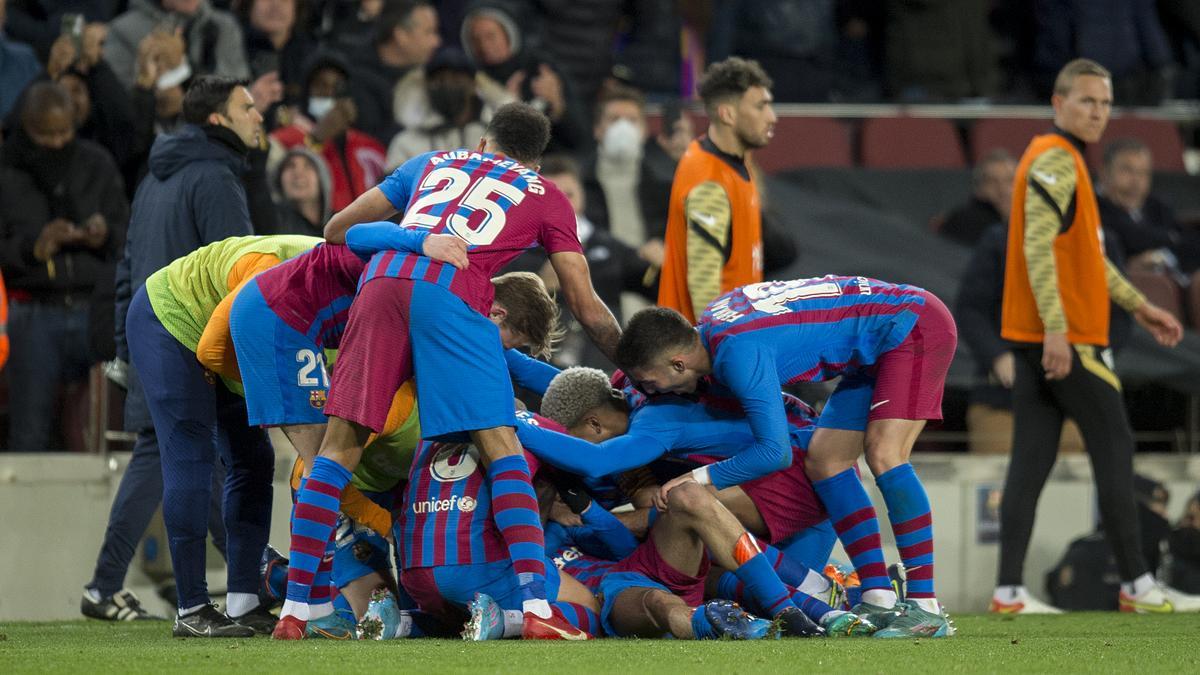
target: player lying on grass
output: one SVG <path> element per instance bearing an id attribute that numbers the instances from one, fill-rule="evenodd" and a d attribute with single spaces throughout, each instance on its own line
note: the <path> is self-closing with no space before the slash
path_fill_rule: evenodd
<path id="1" fill-rule="evenodd" d="M 753 432 L 736 402 L 709 391 L 697 401 L 674 395 L 643 397 L 632 391 L 624 395 L 613 389 L 602 371 L 574 367 L 563 372 L 553 380 L 543 396 L 542 409 L 547 416 L 562 422 L 573 437 L 600 443 L 549 442 L 543 447 L 527 446 L 541 458 L 564 469 L 593 477 L 629 470 L 665 456 L 715 456 L 735 460 L 753 443 Z M 786 411 L 793 462 L 788 469 L 718 491 L 717 498 L 752 532 L 759 532 L 769 542 L 781 542 L 781 547 L 760 544 L 784 581 L 813 596 L 832 596 L 831 582 L 816 570 L 824 569 L 832 544 L 821 529 L 825 512 L 804 472 L 804 454 L 818 419 L 813 409 L 794 397 L 781 393 Z M 882 615 L 881 638 L 926 634 L 920 623 L 892 613 Z M 739 586 L 737 579 L 727 573 L 720 586 L 730 593 Z M 629 406 L 631 399 L 637 405 L 631 414 Z"/>
<path id="2" fill-rule="evenodd" d="M 264 431 L 248 427 L 237 382 L 217 383 L 201 363 L 206 354 L 225 352 L 227 334 L 208 331 L 209 320 L 222 301 L 260 271 L 312 248 L 321 241 L 307 236 L 234 237 L 201 248 L 153 274 L 131 301 L 126 323 L 131 359 L 142 383 L 160 445 L 164 485 L 163 511 L 169 539 L 179 597 L 174 636 L 247 637 L 270 629 L 276 619 L 258 603 L 259 562 L 269 536 L 274 453 Z M 227 531 L 228 593 L 227 614 L 220 613 L 210 604 L 205 577 L 205 542 L 214 455 L 219 451 L 228 470 L 225 484 L 224 515 Z"/>
<path id="3" fill-rule="evenodd" d="M 789 458 L 787 416 L 777 394 L 783 385 L 842 377 L 822 414 L 809 446 L 806 468 L 860 577 L 864 597 L 859 610 L 886 623 L 885 615 L 896 613 L 896 601 L 884 563 L 876 514 L 854 468 L 863 452 L 884 498 L 908 577 L 909 599 L 899 619 L 916 634 L 939 636 L 951 633 L 934 593 L 932 520 L 927 495 L 907 459 L 926 420 L 940 420 L 945 376 L 956 347 L 956 327 L 942 301 L 923 289 L 860 277 L 827 276 L 822 278 L 755 284 L 736 289 L 712 302 L 695 328 L 677 312 L 656 307 L 633 315 L 618 350 L 617 362 L 647 393 L 694 393 L 702 379 L 711 379 L 729 389 L 741 403 L 755 438 L 745 457 L 785 466 Z M 662 487 L 663 496 L 682 482 L 692 481 L 724 487 L 725 472 L 715 472 L 720 463 L 671 480 Z"/>

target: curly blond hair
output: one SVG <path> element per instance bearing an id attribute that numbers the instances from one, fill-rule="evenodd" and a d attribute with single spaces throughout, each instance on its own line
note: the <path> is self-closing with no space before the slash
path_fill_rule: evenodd
<path id="1" fill-rule="evenodd" d="M 568 428 L 575 426 L 589 411 L 604 405 L 610 405 L 619 410 L 627 411 L 627 407 L 621 393 L 611 387 L 608 376 L 601 370 L 585 367 L 573 367 L 564 370 L 553 378 L 542 399 L 540 414 Z"/>

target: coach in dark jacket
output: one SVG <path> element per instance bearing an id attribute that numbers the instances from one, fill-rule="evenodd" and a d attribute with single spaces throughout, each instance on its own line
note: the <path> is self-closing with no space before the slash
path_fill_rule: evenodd
<path id="1" fill-rule="evenodd" d="M 150 151 L 149 172 L 138 187 L 133 202 L 125 250 L 116 275 L 116 334 L 118 359 L 129 362 L 124 328 L 129 301 L 150 275 L 174 260 L 208 244 L 233 236 L 253 234 L 242 178 L 249 146 L 258 144 L 263 123 L 244 84 L 229 78 L 206 76 L 195 79 L 184 96 L 183 108 L 184 126 L 176 133 L 159 136 Z M 163 494 L 158 441 L 135 374 L 130 369 L 125 416 L 126 429 L 138 434 L 133 454 L 116 496 L 93 580 L 88 584 L 82 603 L 83 614 L 95 618 L 117 618 L 117 605 L 128 604 L 129 593 L 121 588 L 132 554 Z M 220 476 L 214 476 L 213 511 L 210 515 L 210 531 L 222 551 L 226 540 L 220 525 Z"/>

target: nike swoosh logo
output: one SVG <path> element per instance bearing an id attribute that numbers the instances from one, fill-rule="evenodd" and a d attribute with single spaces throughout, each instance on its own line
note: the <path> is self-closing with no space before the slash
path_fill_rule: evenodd
<path id="1" fill-rule="evenodd" d="M 874 403 L 870 406 L 870 410 L 874 410 L 879 407 L 891 401 L 889 399 L 885 399 L 885 400 Z"/>
<path id="2" fill-rule="evenodd" d="M 1162 604 L 1152 605 L 1129 600 L 1125 604 L 1137 609 L 1152 613 L 1174 613 L 1174 608 L 1170 600 L 1164 600 Z"/>
<path id="3" fill-rule="evenodd" d="M 336 640 L 350 640 L 350 634 L 348 633 L 333 634 L 319 627 L 312 627 L 312 631 L 327 639 Z"/>
<path id="4" fill-rule="evenodd" d="M 714 215 L 705 213 L 695 213 L 691 216 L 706 227 L 711 228 L 717 224 L 717 220 Z"/>
<path id="5" fill-rule="evenodd" d="M 1034 171 L 1035 176 L 1040 180 L 1048 185 L 1052 185 L 1056 184 L 1057 180 L 1056 176 L 1040 171 Z"/>

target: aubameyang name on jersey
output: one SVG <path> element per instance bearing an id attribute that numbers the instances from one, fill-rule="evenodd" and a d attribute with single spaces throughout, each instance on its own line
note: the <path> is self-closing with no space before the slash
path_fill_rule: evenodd
<path id="1" fill-rule="evenodd" d="M 541 182 L 541 177 L 537 172 L 522 165 L 517 161 L 494 155 L 487 155 L 477 152 L 465 150 L 456 150 L 442 153 L 431 158 L 429 162 L 435 166 L 445 162 L 463 160 L 485 161 L 514 172 L 523 177 L 527 184 L 525 190 L 531 194 L 540 195 L 545 194 L 545 189 Z"/>

